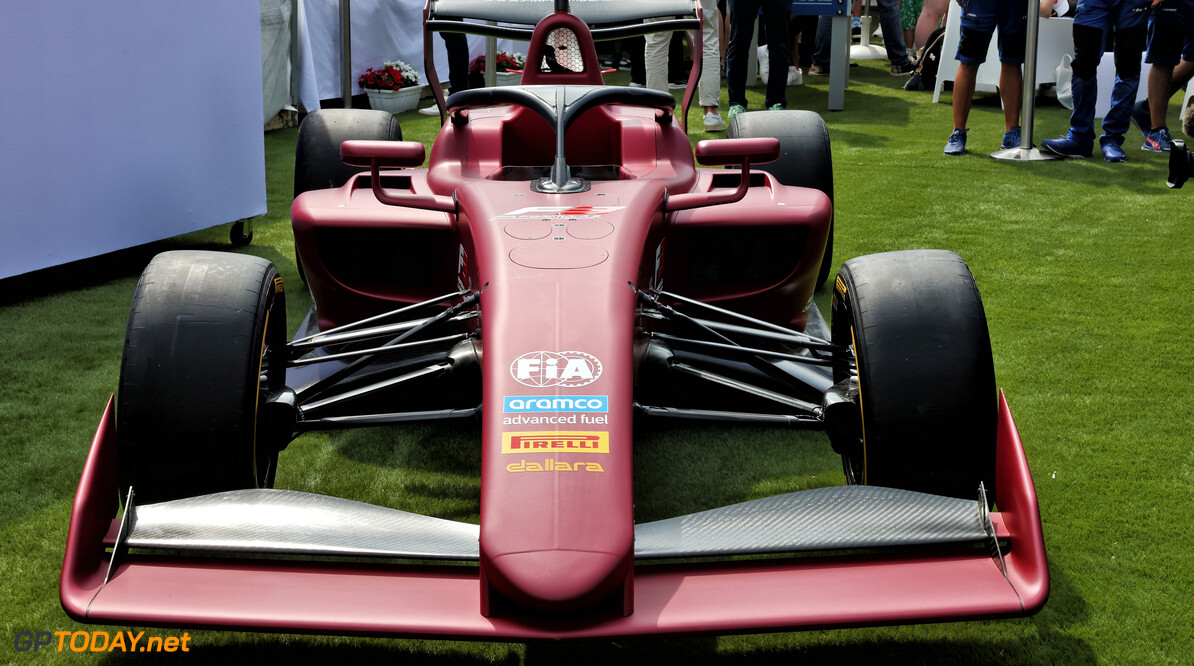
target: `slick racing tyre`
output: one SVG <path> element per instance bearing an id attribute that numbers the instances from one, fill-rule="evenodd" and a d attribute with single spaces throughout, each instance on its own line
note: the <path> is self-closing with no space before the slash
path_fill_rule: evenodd
<path id="1" fill-rule="evenodd" d="M 281 280 L 272 262 L 254 256 L 200 251 L 182 251 L 157 254 L 142 274 L 133 299 L 124 345 L 117 406 L 118 461 L 122 497 L 132 485 L 138 505 L 219 491 L 272 486 L 278 447 L 266 445 L 258 419 L 267 394 L 284 388 L 285 360 L 280 353 L 286 342 L 286 312 Z"/>
<path id="2" fill-rule="evenodd" d="M 369 169 L 345 165 L 340 155 L 341 142 L 348 140 L 402 140 L 401 126 L 395 116 L 384 111 L 363 109 L 324 109 L 312 112 L 305 117 L 300 127 L 296 148 L 294 179 L 294 196 L 310 190 L 342 187 L 352 175 Z"/>
<path id="3" fill-rule="evenodd" d="M 972 274 L 959 255 L 937 249 L 875 254 L 852 259 L 844 263 L 834 284 L 832 299 L 832 342 L 852 349 L 857 375 L 862 426 L 856 446 L 839 447 L 848 482 L 898 488 L 969 499 L 977 498 L 980 481 L 985 487 L 989 501 L 994 499 L 997 399 L 990 342 L 983 307 Z M 851 370 L 846 363 L 835 364 L 835 382 L 847 379 Z"/>
<path id="4" fill-rule="evenodd" d="M 780 157 L 776 161 L 752 166 L 752 168 L 770 173 L 783 185 L 820 189 L 833 202 L 834 198 L 832 160 L 829 135 L 823 120 L 816 112 L 801 110 L 739 113 L 730 124 L 727 133 L 728 138 L 776 137 L 780 142 Z M 816 283 L 818 289 L 824 286 L 832 266 L 832 255 L 834 226 L 831 219 L 825 250 Z"/>

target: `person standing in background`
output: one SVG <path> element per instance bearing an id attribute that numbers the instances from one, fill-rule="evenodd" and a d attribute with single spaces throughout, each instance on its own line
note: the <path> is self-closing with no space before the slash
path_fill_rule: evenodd
<path id="1" fill-rule="evenodd" d="M 716 0 L 701 0 L 702 23 L 701 27 L 702 51 L 701 74 L 698 87 L 698 103 L 702 106 L 704 131 L 709 132 L 725 131 L 726 125 L 719 112 L 720 100 L 720 48 L 719 44 L 720 26 L 720 14 Z M 646 87 L 666 92 L 668 88 L 669 48 L 673 32 L 656 32 L 645 36 Z"/>
<path id="2" fill-rule="evenodd" d="M 924 45 L 916 41 L 916 26 L 923 7 L 924 0 L 900 0 L 899 5 L 900 17 L 902 32 L 906 49 L 908 53 L 914 56 L 917 52 L 917 48 Z"/>
<path id="3" fill-rule="evenodd" d="M 1173 139 L 1167 125 L 1166 117 L 1169 100 L 1194 74 L 1194 0 L 1157 0 L 1151 7 L 1148 23 L 1148 44 L 1145 62 L 1152 64 L 1148 81 L 1148 97 L 1135 105 L 1131 116 L 1145 137 L 1142 150 L 1154 152 L 1170 152 Z"/>
<path id="4" fill-rule="evenodd" d="M 1022 65 L 1025 55 L 1027 23 L 1027 6 L 1019 0 L 970 0 L 961 18 L 960 38 L 956 58 L 959 62 L 952 95 L 953 118 L 954 128 L 943 151 L 943 155 L 956 156 L 965 155 L 968 129 L 967 122 L 973 99 L 979 66 L 985 61 L 991 38 L 997 28 L 1000 64 L 999 93 L 1003 107 L 1005 122 L 1005 131 L 1001 144 L 1002 149 L 1018 148 L 1021 142 L 1020 118 L 1023 81 Z"/>
<path id="5" fill-rule="evenodd" d="M 769 110 L 783 109 L 786 105 L 786 88 L 788 69 L 791 64 L 791 55 L 789 49 L 788 24 L 791 11 L 791 0 L 730 0 L 730 40 L 727 50 L 727 84 L 730 108 L 728 117 L 731 121 L 746 109 L 746 72 L 756 20 L 761 8 L 768 40 L 769 66 L 765 106 Z"/>
<path id="6" fill-rule="evenodd" d="M 466 34 L 461 33 L 439 32 L 440 36 L 444 41 L 447 54 L 449 69 L 449 81 L 450 91 L 444 95 L 445 99 L 452 93 L 463 91 L 469 89 L 469 48 Z M 439 115 L 439 109 L 437 105 L 432 105 L 419 110 L 420 115 Z"/>
<path id="7" fill-rule="evenodd" d="M 1092 156 L 1094 137 L 1094 120 L 1097 91 L 1097 69 L 1104 53 L 1108 32 L 1115 31 L 1114 45 L 1116 77 L 1111 97 L 1111 107 L 1102 123 L 1103 133 L 1099 141 L 1104 159 L 1109 162 L 1121 162 L 1127 159 L 1122 147 L 1138 91 L 1141 57 L 1146 41 L 1146 11 L 1153 0 L 1079 0 L 1073 28 L 1074 48 L 1072 87 L 1074 106 L 1066 136 L 1042 141 L 1042 148 L 1057 155 L 1079 158 Z"/>

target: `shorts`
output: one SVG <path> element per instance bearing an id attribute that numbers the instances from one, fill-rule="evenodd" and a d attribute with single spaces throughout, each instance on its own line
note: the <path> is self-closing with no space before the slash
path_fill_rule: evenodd
<path id="1" fill-rule="evenodd" d="M 1145 62 L 1162 66 L 1176 66 L 1180 59 L 1194 62 L 1194 0 L 1167 0 L 1163 4 L 1151 10 L 1148 20 L 1148 44 Z"/>
<path id="2" fill-rule="evenodd" d="M 924 0 L 900 0 L 900 10 L 901 28 L 904 30 L 914 30 L 922 9 Z"/>
<path id="3" fill-rule="evenodd" d="M 1024 63 L 1025 45 L 1025 35 L 1027 28 L 1026 3 L 1015 0 L 970 0 L 963 12 L 961 19 L 961 33 L 956 59 L 964 63 L 979 64 L 984 63 L 991 36 L 998 27 L 999 60 L 1004 63 L 1019 64 Z"/>

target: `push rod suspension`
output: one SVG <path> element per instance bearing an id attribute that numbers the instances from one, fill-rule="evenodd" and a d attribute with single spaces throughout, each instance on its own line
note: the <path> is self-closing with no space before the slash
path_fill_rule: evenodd
<path id="1" fill-rule="evenodd" d="M 393 353 L 399 351 L 413 349 L 422 346 L 430 346 L 458 342 L 469 337 L 468 334 L 460 334 L 429 339 L 406 343 L 395 344 L 383 347 L 365 349 L 318 356 L 303 357 L 289 362 L 287 367 L 294 367 L 340 360 L 374 354 L 379 355 Z"/>
<path id="2" fill-rule="evenodd" d="M 835 365 L 832 360 L 799 355 L 783 352 L 725 344 L 679 337 L 661 333 L 648 333 L 649 336 L 673 344 L 720 350 L 729 353 L 768 357 L 813 365 L 828 366 Z"/>
<path id="3" fill-rule="evenodd" d="M 372 353 L 361 357 L 297 393 L 297 398 L 300 405 L 308 404 L 327 392 L 331 387 L 369 364 L 377 354 L 385 348 L 398 344 L 428 328 L 452 318 L 461 311 L 477 303 L 486 286 L 482 286 L 480 290 L 467 296 L 459 303 L 426 320 L 378 348 Z"/>
<path id="4" fill-rule="evenodd" d="M 815 404 L 747 383 L 679 362 L 673 362 L 671 366 L 676 371 L 713 383 L 790 407 L 819 418 L 821 411 L 820 406 Z"/>

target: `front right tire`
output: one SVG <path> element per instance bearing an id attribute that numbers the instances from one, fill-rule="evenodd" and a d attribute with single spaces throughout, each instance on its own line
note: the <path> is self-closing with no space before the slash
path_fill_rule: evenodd
<path id="1" fill-rule="evenodd" d="M 851 349 L 857 374 L 862 430 L 858 447 L 842 447 L 843 466 L 849 483 L 892 487 L 962 498 L 976 499 L 981 481 L 989 498 L 994 499 L 997 398 L 990 341 L 983 306 L 971 271 L 957 254 L 938 250 L 919 250 L 862 256 L 845 262 L 835 280 L 832 301 L 832 342 Z M 835 383 L 848 379 L 853 371 L 844 363 L 836 364 Z"/>

